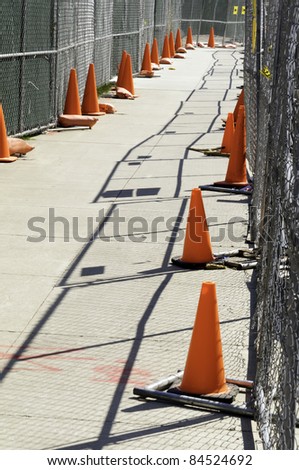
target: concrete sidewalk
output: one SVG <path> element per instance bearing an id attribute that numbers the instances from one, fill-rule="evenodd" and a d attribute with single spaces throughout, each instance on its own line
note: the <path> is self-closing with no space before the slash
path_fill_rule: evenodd
<path id="1" fill-rule="evenodd" d="M 202 281 L 216 281 L 224 360 L 227 378 L 252 379 L 250 332 L 251 306 L 255 291 L 251 271 L 218 270 L 212 271 L 183 271 L 171 264 L 171 257 L 182 253 L 189 198 L 192 188 L 225 178 L 228 158 L 207 156 L 187 149 L 191 145 L 220 146 L 223 134 L 222 119 L 233 111 L 242 81 L 242 56 L 239 50 L 211 49 L 189 50 L 185 60 L 176 59 L 172 66 L 165 66 L 151 79 L 135 78 L 136 101 L 101 99 L 117 106 L 117 114 L 103 116 L 93 129 L 45 133 L 32 139 L 35 149 L 25 157 L 0 168 L 1 187 L 0 272 L 1 309 L 0 346 L 2 371 L 0 449 L 228 449 L 256 449 L 257 443 L 255 423 L 248 419 L 156 402 L 138 400 L 133 394 L 134 386 L 145 386 L 184 368 Z M 221 193 L 203 192 L 205 203 L 214 252 L 246 246 L 248 197 Z M 175 223 L 178 216 L 183 218 L 178 232 Z M 244 402 L 246 396 L 240 392 L 237 401 Z"/>

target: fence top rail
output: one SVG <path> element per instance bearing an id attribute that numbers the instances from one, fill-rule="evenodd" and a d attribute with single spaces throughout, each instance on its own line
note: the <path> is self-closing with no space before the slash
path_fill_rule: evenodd
<path id="1" fill-rule="evenodd" d="M 100 37 L 98 37 L 86 41 L 76 42 L 64 47 L 49 50 L 27 51 L 14 53 L 10 53 L 0 54 L 0 60 L 3 59 L 11 58 L 30 57 L 34 56 L 53 55 L 61 53 L 69 50 L 75 48 L 88 44 L 92 44 L 100 39 L 105 39 L 110 37 L 117 36 L 114 34 L 112 35 L 108 35 Z M 125 33 L 128 34 L 133 34 L 131 33 Z"/>

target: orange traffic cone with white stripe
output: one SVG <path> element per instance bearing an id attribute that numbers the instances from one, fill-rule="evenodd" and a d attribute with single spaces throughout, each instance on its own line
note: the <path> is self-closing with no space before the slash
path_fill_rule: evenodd
<path id="1" fill-rule="evenodd" d="M 152 77 L 154 74 L 153 69 L 152 71 L 151 54 L 150 47 L 149 43 L 146 43 L 144 51 L 143 59 L 141 68 L 140 75 L 147 77 Z"/>
<path id="2" fill-rule="evenodd" d="M 227 401 L 232 401 L 236 393 L 237 388 L 226 383 L 224 364 L 223 357 L 216 290 L 216 284 L 213 282 L 203 282 L 199 299 L 196 316 L 185 366 L 181 383 L 178 388 L 179 392 L 183 394 L 204 396 L 215 399 Z"/>
<path id="3" fill-rule="evenodd" d="M 95 68 L 93 62 L 89 67 L 85 88 L 82 104 L 82 115 L 92 115 L 96 116 L 105 115 L 105 112 L 100 112 L 99 107 L 99 103 L 96 83 Z"/>
<path id="4" fill-rule="evenodd" d="M 65 103 L 64 110 L 64 114 L 67 115 L 82 115 L 80 100 L 78 84 L 77 79 L 77 74 L 75 69 L 71 67 L 68 86 Z"/>
<path id="5" fill-rule="evenodd" d="M 232 143 L 233 143 L 235 127 L 234 122 L 234 117 L 233 113 L 228 113 L 227 119 L 226 121 L 224 133 L 222 141 L 221 149 L 221 153 L 226 154 L 230 154 L 232 149 Z"/>
<path id="6" fill-rule="evenodd" d="M 245 134 L 245 113 L 244 106 L 240 106 L 238 114 L 238 117 L 233 140 L 231 152 L 229 160 L 228 165 L 226 176 L 224 181 L 214 183 L 215 186 L 224 187 L 230 187 L 234 188 L 243 187 L 248 185 L 247 177 L 246 164 Z"/>
<path id="7" fill-rule="evenodd" d="M 190 204 L 185 236 L 183 252 L 182 256 L 172 258 L 172 263 L 180 267 L 190 269 L 197 269 L 204 268 L 206 264 L 211 262 L 215 259 L 213 254 L 212 249 L 209 231 L 207 224 L 204 206 L 203 203 L 201 190 L 198 188 L 193 188 L 191 195 Z"/>
<path id="8" fill-rule="evenodd" d="M 3 110 L 1 102 L 0 104 L 0 163 L 9 163 L 13 162 L 17 160 L 17 157 L 13 156 L 10 155 L 9 144 L 8 145 L 7 132 L 6 125 Z"/>
<path id="9" fill-rule="evenodd" d="M 208 47 L 213 48 L 215 48 L 215 44 L 214 29 L 212 26 L 210 29 L 208 43 Z"/>

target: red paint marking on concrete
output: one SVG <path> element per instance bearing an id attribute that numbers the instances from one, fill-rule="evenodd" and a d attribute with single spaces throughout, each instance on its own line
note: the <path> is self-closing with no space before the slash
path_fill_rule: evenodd
<path id="1" fill-rule="evenodd" d="M 133 369 L 125 368 L 120 365 L 102 365 L 97 367 L 93 369 L 95 375 L 92 379 L 92 381 L 103 383 L 112 383 L 114 384 L 123 383 L 139 385 L 143 385 L 144 381 L 139 380 L 142 378 L 147 379 L 152 375 L 148 371 L 138 368 L 131 368 Z M 116 361 L 116 363 L 124 363 L 127 361 Z"/>
<path id="2" fill-rule="evenodd" d="M 63 351 L 52 350 L 57 352 L 57 355 L 53 354 L 53 352 L 49 352 L 45 349 L 38 349 L 42 352 L 38 355 L 34 355 L 30 352 L 31 348 L 26 348 L 27 354 L 22 353 L 18 355 L 13 353 L 0 353 L 0 359 L 6 359 L 19 361 L 36 360 L 43 359 L 47 360 L 51 360 L 72 361 L 97 361 L 99 358 L 89 356 L 89 357 L 74 356 L 68 355 L 67 357 Z M 68 354 L 72 354 L 69 351 Z"/>
<path id="3" fill-rule="evenodd" d="M 28 351 L 32 348 L 28 348 L 27 352 L 28 354 L 17 354 L 12 352 L 8 353 L 0 353 L 0 360 L 15 361 L 12 371 L 18 372 L 21 371 L 31 371 L 35 370 L 53 372 L 62 372 L 63 368 L 54 366 L 49 364 L 49 362 L 57 361 L 61 364 L 72 362 L 83 362 L 97 361 L 99 358 L 89 357 L 81 357 L 77 356 L 73 357 L 60 354 L 56 356 L 47 356 L 45 353 L 45 357 L 35 357 Z M 43 351 L 45 350 L 41 350 L 39 347 L 39 350 Z M 41 353 L 40 356 L 44 356 Z"/>

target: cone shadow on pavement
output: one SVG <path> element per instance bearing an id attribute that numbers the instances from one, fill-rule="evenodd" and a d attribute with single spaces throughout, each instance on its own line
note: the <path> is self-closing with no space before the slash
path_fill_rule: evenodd
<path id="1" fill-rule="evenodd" d="M 181 257 L 175 257 L 171 259 L 172 263 L 182 268 L 191 269 L 200 269 L 205 267 L 206 265 L 214 260 L 209 232 L 206 219 L 205 211 L 203 203 L 201 190 L 198 188 L 193 188 L 191 195 L 189 210 L 184 243 L 183 253 Z"/>
<path id="2" fill-rule="evenodd" d="M 17 157 L 13 156 L 10 155 L 9 144 L 8 145 L 7 134 L 6 125 L 3 110 L 1 102 L 0 105 L 0 162 L 3 163 L 9 163 L 13 162 L 17 160 Z"/>

